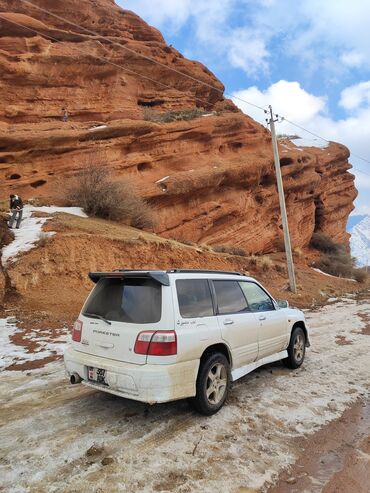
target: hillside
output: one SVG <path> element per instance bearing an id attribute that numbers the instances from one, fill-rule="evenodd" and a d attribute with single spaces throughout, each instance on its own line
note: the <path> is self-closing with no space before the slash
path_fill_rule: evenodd
<path id="1" fill-rule="evenodd" d="M 36 241 L 35 248 L 7 260 L 6 267 L 0 275 L 0 304 L 9 312 L 17 312 L 17 318 L 30 326 L 61 328 L 62 324 L 70 325 L 80 311 L 82 304 L 93 285 L 87 275 L 89 271 L 107 271 L 118 268 L 142 268 L 155 269 L 190 268 L 217 269 L 247 273 L 257 278 L 268 287 L 277 299 L 289 299 L 296 307 L 322 303 L 329 297 L 337 297 L 349 292 L 364 289 L 362 284 L 321 274 L 307 265 L 307 256 L 303 252 L 295 255 L 298 289 L 297 295 L 287 291 L 287 273 L 284 254 L 278 253 L 268 256 L 242 256 L 216 252 L 207 245 L 187 245 L 126 226 L 100 219 L 79 217 L 71 214 L 59 213 L 50 215 L 44 212 L 34 212 L 33 216 L 43 224 L 45 217 L 49 221 L 41 227 L 46 232 L 53 232 L 52 236 Z"/>
<path id="2" fill-rule="evenodd" d="M 211 244 L 230 244 L 242 247 L 251 253 L 266 253 L 281 250 L 282 232 L 273 166 L 270 134 L 267 130 L 237 109 L 231 101 L 223 98 L 223 84 L 202 64 L 187 60 L 174 48 L 166 44 L 161 34 L 131 12 L 121 9 L 111 0 L 65 0 L 63 4 L 41 0 L 35 0 L 34 4 L 60 17 L 55 17 L 23 0 L 0 0 L 0 65 L 2 72 L 0 120 L 0 192 L 2 196 L 14 190 L 25 198 L 39 196 L 63 203 L 63 191 L 70 180 L 89 162 L 97 162 L 109 168 L 118 179 L 129 179 L 139 194 L 149 202 L 157 218 L 154 231 L 165 237 Z M 340 243 L 347 243 L 349 236 L 344 229 L 356 194 L 348 160 L 350 152 L 343 145 L 332 143 L 327 148 L 299 147 L 288 141 L 280 141 L 280 152 L 293 246 L 307 247 L 314 231 L 321 231 Z M 62 108 L 66 108 L 70 116 L 68 122 L 62 122 Z M 178 71 L 170 72 L 167 65 Z"/>

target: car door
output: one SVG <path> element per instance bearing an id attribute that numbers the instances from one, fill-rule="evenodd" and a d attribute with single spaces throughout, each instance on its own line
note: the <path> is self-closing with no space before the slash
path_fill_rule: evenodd
<path id="1" fill-rule="evenodd" d="M 175 281 L 176 290 L 173 290 L 178 350 L 178 357 L 177 361 L 186 361 L 199 358 L 205 349 L 210 345 L 220 340 L 220 332 L 214 309 L 209 281 L 206 279 L 182 279 L 180 278 Z"/>
<path id="2" fill-rule="evenodd" d="M 216 301 L 217 317 L 222 336 L 232 350 L 233 368 L 239 368 L 255 361 L 258 354 L 258 337 L 259 323 L 255 313 L 251 312 L 245 297 L 238 282 L 233 280 L 213 280 L 212 282 Z"/>
<path id="3" fill-rule="evenodd" d="M 287 341 L 287 319 L 283 310 L 277 310 L 272 299 L 264 289 L 256 283 L 248 281 L 244 281 L 239 283 L 243 292 L 245 295 L 251 310 L 257 318 L 259 323 L 258 354 L 258 360 L 286 349 Z"/>

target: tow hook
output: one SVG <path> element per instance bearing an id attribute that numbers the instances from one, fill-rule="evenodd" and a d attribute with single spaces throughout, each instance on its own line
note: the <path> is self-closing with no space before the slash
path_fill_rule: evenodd
<path id="1" fill-rule="evenodd" d="M 72 373 L 70 376 L 70 382 L 72 385 L 81 383 L 81 379 L 82 380 L 80 376 L 76 373 Z"/>

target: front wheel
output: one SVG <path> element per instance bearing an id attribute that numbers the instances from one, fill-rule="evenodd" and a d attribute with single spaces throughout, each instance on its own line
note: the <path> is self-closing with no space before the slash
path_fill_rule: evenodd
<path id="1" fill-rule="evenodd" d="M 306 342 L 306 338 L 304 330 L 300 327 L 296 327 L 293 331 L 291 335 L 290 343 L 288 349 L 288 358 L 285 359 L 284 362 L 288 368 L 295 369 L 299 368 L 302 364 L 304 360 L 305 356 Z"/>
<path id="2" fill-rule="evenodd" d="M 196 386 L 196 396 L 190 402 L 197 411 L 205 415 L 211 415 L 217 412 L 223 405 L 227 397 L 230 385 L 230 366 L 226 357 L 221 353 L 212 353 L 206 360 L 202 362 L 199 371 Z"/>

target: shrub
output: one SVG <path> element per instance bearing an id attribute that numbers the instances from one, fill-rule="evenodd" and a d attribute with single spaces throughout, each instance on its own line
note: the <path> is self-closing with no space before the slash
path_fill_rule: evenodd
<path id="1" fill-rule="evenodd" d="M 117 221 L 122 221 L 134 227 L 141 229 L 152 227 L 154 222 L 152 213 L 147 203 L 138 196 L 131 183 L 127 181 L 113 181 L 109 171 L 103 165 L 90 163 L 83 170 L 72 185 L 67 189 L 66 198 L 75 205 L 80 206 L 88 215 Z"/>
<path id="2" fill-rule="evenodd" d="M 248 259 L 249 265 L 250 266 L 252 266 L 256 267 L 258 263 L 258 257 L 255 255 L 250 255 Z"/>
<path id="3" fill-rule="evenodd" d="M 354 278 L 357 282 L 362 283 L 364 283 L 367 279 L 368 276 L 366 271 L 363 269 L 355 269 L 354 272 Z"/>
<path id="4" fill-rule="evenodd" d="M 321 232 L 315 232 L 313 235 L 310 243 L 312 247 L 324 253 L 331 254 L 335 254 L 340 252 L 345 247 L 335 242 L 323 233 Z"/>
<path id="5" fill-rule="evenodd" d="M 185 245 L 190 246 L 195 246 L 196 244 L 192 241 L 185 239 L 177 239 L 177 238 L 174 240 Z"/>
<path id="6" fill-rule="evenodd" d="M 199 117 L 205 114 L 209 114 L 210 112 L 203 109 L 198 108 L 186 109 L 178 111 L 158 112 L 150 108 L 144 109 L 144 120 L 159 123 L 169 123 L 183 120 L 188 121 Z"/>
<path id="7" fill-rule="evenodd" d="M 213 250 L 218 253 L 227 253 L 231 255 L 244 256 L 248 256 L 248 254 L 244 249 L 236 247 L 225 245 L 215 245 L 214 247 L 213 245 Z"/>
<path id="8" fill-rule="evenodd" d="M 348 252 L 342 246 L 342 250 L 337 253 L 327 254 L 322 256 L 319 261 L 316 265 L 322 271 L 337 277 L 342 277 L 351 278 L 354 274 L 354 260 Z"/>
<path id="9" fill-rule="evenodd" d="M 324 272 L 337 277 L 341 277 L 352 278 L 355 273 L 355 260 L 351 255 L 344 245 L 335 242 L 324 234 L 320 232 L 316 232 L 312 237 L 311 242 L 311 246 L 322 252 L 320 259 L 315 266 Z"/>

